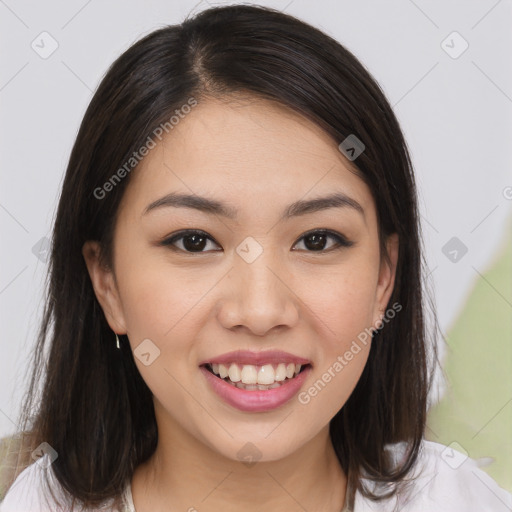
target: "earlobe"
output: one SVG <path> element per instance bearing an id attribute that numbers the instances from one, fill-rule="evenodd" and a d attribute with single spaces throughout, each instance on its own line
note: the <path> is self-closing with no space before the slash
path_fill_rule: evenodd
<path id="1" fill-rule="evenodd" d="M 399 238 L 397 233 L 392 233 L 386 240 L 386 244 L 387 258 L 384 254 L 381 259 L 378 287 L 377 288 L 376 307 L 381 312 L 380 316 L 385 310 L 394 288 L 399 249 Z"/>
<path id="2" fill-rule="evenodd" d="M 117 288 L 112 270 L 102 265 L 100 260 L 101 248 L 99 242 L 91 240 L 85 242 L 82 248 L 82 252 L 94 290 L 97 299 L 111 328 L 115 333 L 120 334 L 126 333 L 125 321 Z"/>

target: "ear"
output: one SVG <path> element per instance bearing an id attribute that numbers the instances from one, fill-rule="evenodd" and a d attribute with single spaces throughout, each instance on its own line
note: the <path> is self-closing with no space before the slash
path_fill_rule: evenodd
<path id="1" fill-rule="evenodd" d="M 376 292 L 376 311 L 374 311 L 374 317 L 378 322 L 382 318 L 393 291 L 394 287 L 399 250 L 399 241 L 398 234 L 392 233 L 386 240 L 386 246 L 387 258 L 384 253 L 381 258 L 378 282 Z"/>
<path id="2" fill-rule="evenodd" d="M 98 241 L 86 241 L 82 248 L 82 252 L 95 293 L 105 315 L 107 321 L 112 330 L 118 334 L 126 334 L 126 325 L 123 310 L 116 283 L 113 271 L 100 263 L 101 246 Z"/>

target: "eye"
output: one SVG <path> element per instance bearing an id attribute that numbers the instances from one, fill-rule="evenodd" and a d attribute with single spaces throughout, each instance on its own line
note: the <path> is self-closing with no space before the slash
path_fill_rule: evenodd
<path id="1" fill-rule="evenodd" d="M 163 240 L 160 244 L 164 246 L 171 246 L 170 248 L 174 250 L 180 250 L 184 252 L 208 252 L 203 250 L 207 246 L 207 242 L 210 241 L 217 245 L 215 241 L 208 235 L 204 232 L 197 230 L 189 230 L 180 232 L 167 239 Z M 181 247 L 177 246 L 181 244 Z"/>
<path id="2" fill-rule="evenodd" d="M 307 233 L 300 238 L 299 242 L 304 240 L 303 244 L 308 252 L 329 252 L 333 250 L 345 247 L 349 247 L 353 245 L 353 243 L 340 234 L 329 230 L 315 230 Z M 329 239 L 334 240 L 334 244 L 327 249 L 326 248 L 326 241 Z"/>
<path id="3" fill-rule="evenodd" d="M 178 233 L 160 242 L 160 245 L 169 247 L 174 250 L 191 253 L 212 252 L 204 250 L 210 241 L 215 245 L 219 246 L 211 236 L 204 232 L 199 230 L 186 230 Z M 307 233 L 300 238 L 299 243 L 302 239 L 307 252 L 328 252 L 339 248 L 352 246 L 353 242 L 349 241 L 342 234 L 327 230 L 315 230 Z M 329 239 L 334 240 L 334 243 L 326 249 L 326 243 Z"/>

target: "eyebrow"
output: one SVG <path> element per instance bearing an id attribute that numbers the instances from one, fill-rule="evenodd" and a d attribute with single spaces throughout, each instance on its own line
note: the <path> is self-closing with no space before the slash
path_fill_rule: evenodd
<path id="1" fill-rule="evenodd" d="M 205 213 L 217 215 L 230 219 L 235 219 L 237 216 L 237 210 L 217 200 L 195 195 L 176 193 L 170 193 L 149 204 L 144 210 L 142 215 L 146 215 L 150 212 L 160 208 L 167 207 L 189 208 L 198 210 Z M 293 203 L 286 207 L 281 216 L 281 220 L 312 213 L 332 208 L 350 208 L 360 213 L 364 219 L 365 215 L 364 208 L 355 200 L 343 193 L 339 192 L 327 196 L 308 200 L 300 200 Z"/>

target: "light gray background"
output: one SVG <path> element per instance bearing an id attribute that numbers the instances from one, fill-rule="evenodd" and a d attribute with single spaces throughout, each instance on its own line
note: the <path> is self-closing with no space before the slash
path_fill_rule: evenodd
<path id="1" fill-rule="evenodd" d="M 400 121 L 410 148 L 418 179 L 428 263 L 435 287 L 438 312 L 443 332 L 453 323 L 478 275 L 490 267 L 503 241 L 512 209 L 511 137 L 512 127 L 512 30 L 512 5 L 510 0 L 462 1 L 458 2 L 397 0 L 389 1 L 279 0 L 252 2 L 279 8 L 319 27 L 341 42 L 363 62 L 383 88 Z M 39 320 L 45 264 L 43 255 L 35 256 L 32 247 L 50 233 L 56 203 L 70 151 L 83 114 L 95 88 L 111 62 L 140 37 L 161 26 L 180 22 L 187 13 L 208 8 L 208 2 L 155 0 L 149 2 L 84 0 L 35 2 L 0 0 L 1 65 L 0 69 L 1 147 L 0 229 L 1 237 L 0 299 L 1 325 L 0 388 L 0 436 L 13 432 L 28 369 L 27 362 Z M 470 44 L 466 52 L 453 59 L 440 44 L 455 30 Z M 456 235 L 470 250 L 455 264 L 441 252 L 444 245 Z M 38 37 L 45 30 L 58 42 L 58 49 L 45 60 L 31 48 L 32 41 L 49 49 L 49 39 Z M 461 47 L 461 41 L 450 37 L 446 43 L 456 53 Z M 209 2 L 212 6 L 235 2 Z M 503 283 L 504 292 L 511 284 Z"/>

